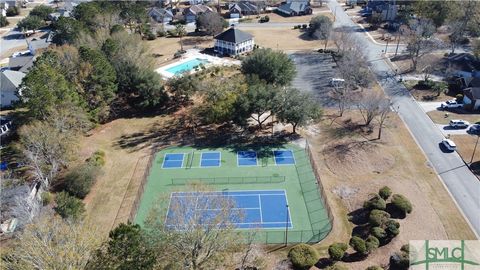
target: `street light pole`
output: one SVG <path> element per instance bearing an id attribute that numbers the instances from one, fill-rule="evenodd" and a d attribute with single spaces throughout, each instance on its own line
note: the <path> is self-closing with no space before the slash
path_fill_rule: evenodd
<path id="1" fill-rule="evenodd" d="M 288 231 L 289 215 L 289 206 L 287 203 L 286 208 L 286 216 L 285 233 L 285 246 L 287 246 L 288 240 Z"/>
<path id="2" fill-rule="evenodd" d="M 479 134 L 477 137 L 477 138 L 473 152 L 471 157 L 470 164 L 474 161 L 473 160 L 476 150 L 480 136 Z"/>

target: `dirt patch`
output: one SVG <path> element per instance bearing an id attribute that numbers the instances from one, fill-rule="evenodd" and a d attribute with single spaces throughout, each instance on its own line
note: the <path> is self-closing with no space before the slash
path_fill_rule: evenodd
<path id="1" fill-rule="evenodd" d="M 324 45 L 323 41 L 316 40 L 309 37 L 306 33 L 296 29 L 295 30 L 289 27 L 282 28 L 278 27 L 274 27 L 270 28 L 245 28 L 241 30 L 249 33 L 253 35 L 255 40 L 255 43 L 262 47 L 264 47 L 281 50 L 309 50 L 323 48 Z"/>
<path id="2" fill-rule="evenodd" d="M 360 172 L 381 174 L 392 168 L 392 167 L 395 162 L 395 158 L 391 155 L 385 152 L 382 146 L 368 141 L 346 139 L 336 143 L 324 150 L 328 152 L 328 157 L 325 162 L 330 171 L 342 178 L 354 177 Z"/>

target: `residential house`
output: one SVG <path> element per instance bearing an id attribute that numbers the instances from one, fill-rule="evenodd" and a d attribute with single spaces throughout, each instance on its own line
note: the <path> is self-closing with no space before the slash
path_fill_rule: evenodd
<path id="1" fill-rule="evenodd" d="M 214 37 L 215 44 L 214 45 L 214 51 L 220 54 L 225 55 L 237 55 L 248 52 L 252 51 L 254 47 L 254 39 L 252 35 L 248 33 L 242 31 L 233 27 L 232 27 L 220 34 Z"/>
<path id="2" fill-rule="evenodd" d="M 150 9 L 149 9 L 147 13 L 151 18 L 157 22 L 162 23 L 168 23 L 172 21 L 174 17 L 174 16 L 171 10 L 163 8 L 160 8 L 154 7 Z"/>
<path id="3" fill-rule="evenodd" d="M 398 11 L 399 7 L 396 3 L 395 0 L 391 1 L 392 0 L 378 0 L 372 1 L 374 0 L 369 0 L 365 8 L 365 11 L 373 16 L 374 15 L 380 15 L 383 22 L 384 21 L 391 21 L 395 20 L 398 14 Z"/>
<path id="4" fill-rule="evenodd" d="M 28 52 L 28 54 L 19 55 L 17 56 L 13 56 L 9 58 L 8 68 L 11 70 L 15 71 L 19 71 L 25 73 L 33 66 L 34 61 L 36 57 Z"/>
<path id="5" fill-rule="evenodd" d="M 186 22 L 188 23 L 195 22 L 198 16 L 203 13 L 208 12 L 213 12 L 213 10 L 209 7 L 205 5 L 201 4 L 197 5 L 193 5 L 188 8 L 185 10 L 184 11 L 184 17 Z"/>
<path id="6" fill-rule="evenodd" d="M 245 1 L 239 1 L 241 2 L 232 3 L 228 5 L 229 10 L 230 18 L 239 18 L 243 16 L 253 15 L 257 15 L 261 13 L 261 12 L 265 10 L 265 4 L 261 2 Z"/>
<path id="7" fill-rule="evenodd" d="M 207 3 L 211 1 L 208 0 L 190 0 L 188 1 L 190 5 L 206 4 Z"/>
<path id="8" fill-rule="evenodd" d="M 23 78 L 25 77 L 25 73 L 17 71 L 9 70 L 3 70 L 0 75 L 0 82 L 1 103 L 1 107 L 8 107 L 12 106 L 14 102 L 18 101 L 19 99 L 17 95 L 19 88 Z"/>
<path id="9" fill-rule="evenodd" d="M 464 107 L 467 109 L 472 110 L 480 110 L 480 78 L 471 78 L 468 83 L 468 87 L 464 89 L 463 90 L 464 97 L 463 98 Z"/>
<path id="10" fill-rule="evenodd" d="M 280 14 L 287 16 L 296 16 L 307 15 L 312 14 L 312 9 L 308 0 L 301 1 L 291 0 L 283 4 L 278 7 L 277 10 Z"/>
<path id="11" fill-rule="evenodd" d="M 39 37 L 35 37 L 28 39 L 27 40 L 28 49 L 29 49 L 32 55 L 35 55 L 42 51 L 46 50 L 52 43 L 53 36 L 53 32 L 52 31 L 48 31 L 41 36 Z"/>

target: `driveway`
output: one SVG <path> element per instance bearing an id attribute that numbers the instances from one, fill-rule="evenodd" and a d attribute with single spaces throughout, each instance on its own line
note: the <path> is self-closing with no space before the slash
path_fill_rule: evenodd
<path id="1" fill-rule="evenodd" d="M 425 112 L 435 111 L 439 109 L 437 108 L 440 108 L 442 102 L 418 102 L 418 103 Z"/>
<path id="2" fill-rule="evenodd" d="M 409 129 L 431 164 L 451 194 L 455 201 L 477 235 L 480 235 L 480 201 L 479 197 L 480 191 L 480 182 L 465 164 L 459 155 L 455 152 L 447 155 L 442 152 L 438 144 L 444 137 L 438 128 L 429 118 L 416 101 L 414 101 L 407 89 L 395 80 L 391 80 L 389 74 L 394 72 L 383 56 L 382 51 L 385 47 L 372 42 L 363 32 L 347 15 L 336 1 L 331 0 L 327 3 L 331 10 L 336 10 L 336 20 L 334 24 L 335 27 L 347 27 L 352 29 L 351 34 L 357 38 L 357 42 L 362 49 L 366 57 L 370 62 L 372 72 L 376 75 L 377 79 L 387 95 L 391 98 L 394 107 L 398 109 L 398 113 L 406 125 Z M 389 46 L 387 51 L 394 51 L 395 47 Z"/>
<path id="3" fill-rule="evenodd" d="M 7 33 L 7 34 L 2 37 L 1 36 L 0 45 L 0 54 L 2 54 L 13 48 L 20 47 L 25 47 L 27 46 L 26 39 L 25 39 L 23 34 L 20 32 L 16 30 L 12 30 Z"/>
<path id="4" fill-rule="evenodd" d="M 448 125 L 436 124 L 436 125 L 442 133 L 443 135 L 447 137 L 449 135 L 468 135 L 467 131 L 468 129 L 469 128 L 465 128 L 459 129 L 453 128 Z"/>

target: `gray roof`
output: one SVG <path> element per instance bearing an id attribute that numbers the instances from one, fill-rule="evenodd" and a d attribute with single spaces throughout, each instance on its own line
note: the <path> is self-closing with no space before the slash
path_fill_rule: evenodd
<path id="1" fill-rule="evenodd" d="M 288 2 L 278 7 L 279 10 L 284 12 L 286 13 L 290 13 L 293 11 L 297 13 L 304 12 L 309 6 L 309 5 L 308 1 L 290 1 L 292 2 Z"/>
<path id="2" fill-rule="evenodd" d="M 169 17 L 173 18 L 174 16 L 171 10 L 161 8 L 153 7 L 147 12 L 151 17 L 151 14 L 156 14 L 158 16 L 165 17 Z"/>
<path id="3" fill-rule="evenodd" d="M 29 68 L 33 66 L 34 56 L 32 55 L 27 55 L 25 56 L 10 57 L 9 60 L 9 65 L 8 65 L 11 70 L 15 70 L 24 72 L 28 70 Z"/>
<path id="4" fill-rule="evenodd" d="M 211 8 L 205 5 L 201 4 L 196 4 L 198 5 L 193 5 L 188 8 L 185 13 L 186 14 L 191 13 L 189 14 L 198 15 L 200 14 L 208 11 L 209 12 L 213 11 Z"/>
<path id="5" fill-rule="evenodd" d="M 26 74 L 22 72 L 11 70 L 5 70 L 1 73 L 5 76 L 1 76 L 6 78 L 14 85 L 18 88 Z"/>
<path id="6" fill-rule="evenodd" d="M 229 5 L 229 9 L 235 8 L 237 9 L 241 12 L 258 12 L 259 8 L 256 3 L 255 3 L 248 1 L 240 1 L 242 2 L 233 3 Z"/>
<path id="7" fill-rule="evenodd" d="M 235 43 L 239 43 L 252 39 L 253 37 L 251 34 L 244 32 L 233 27 L 231 28 L 216 36 L 215 35 L 215 39 Z"/>

